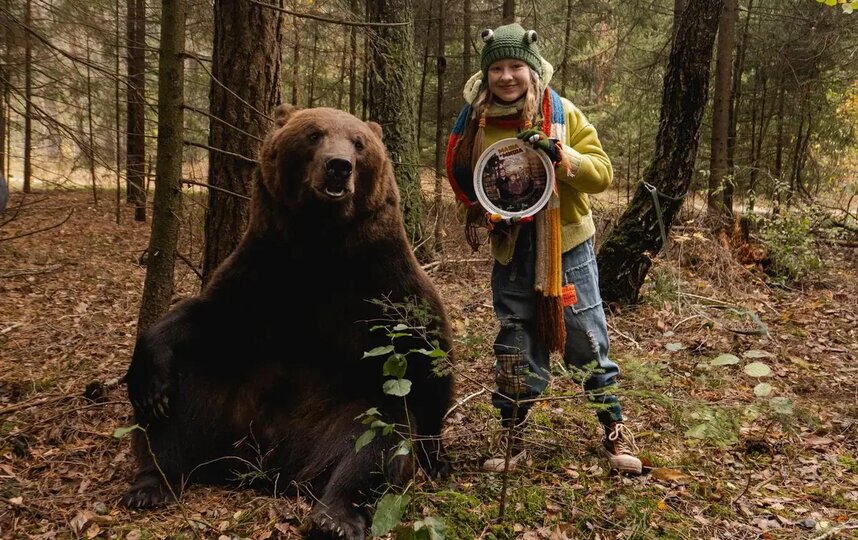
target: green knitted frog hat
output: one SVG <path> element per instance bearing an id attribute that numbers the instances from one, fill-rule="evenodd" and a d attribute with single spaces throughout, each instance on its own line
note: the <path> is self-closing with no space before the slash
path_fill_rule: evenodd
<path id="1" fill-rule="evenodd" d="M 538 37 L 535 30 L 526 30 L 516 23 L 499 27 L 493 30 L 486 27 L 481 33 L 481 37 L 485 44 L 481 52 L 481 69 L 486 81 L 489 66 L 496 61 L 504 59 L 517 59 L 527 63 L 542 79 L 543 75 L 542 69 L 543 63 L 537 44 Z"/>

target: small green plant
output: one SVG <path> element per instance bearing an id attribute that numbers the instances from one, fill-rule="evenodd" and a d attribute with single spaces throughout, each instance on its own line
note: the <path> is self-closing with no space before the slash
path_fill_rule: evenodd
<path id="1" fill-rule="evenodd" d="M 383 392 L 388 395 L 402 398 L 406 413 L 404 417 L 409 418 L 407 397 L 411 391 L 411 380 L 407 379 L 409 358 L 419 355 L 431 359 L 433 373 L 439 376 L 446 374 L 451 369 L 448 352 L 441 348 L 433 324 L 436 318 L 427 302 L 410 297 L 404 302 L 394 302 L 386 297 L 370 301 L 382 308 L 383 317 L 369 331 L 383 333 L 389 342 L 364 352 L 363 359 L 383 357 L 382 373 L 385 378 L 382 387 Z M 402 520 L 413 497 L 408 493 L 411 483 L 400 494 L 398 486 L 387 486 L 386 492 L 377 503 L 371 533 L 375 536 L 382 536 L 395 529 L 399 538 L 440 540 L 444 538 L 444 525 L 441 520 L 430 516 L 406 525 Z M 413 445 L 413 432 L 411 424 L 400 426 L 383 420 L 378 408 L 370 408 L 355 419 L 369 427 L 356 439 L 354 451 L 358 452 L 378 437 L 396 434 L 399 438 L 388 460 L 409 456 L 414 460 Z M 405 347 L 396 347 L 402 343 L 408 343 Z"/>
<path id="2" fill-rule="evenodd" d="M 772 278 L 783 283 L 802 281 L 819 271 L 822 264 L 814 249 L 810 218 L 806 216 L 784 215 L 774 217 L 766 223 L 762 230 L 762 238 L 767 250 L 771 262 L 766 271 Z"/>

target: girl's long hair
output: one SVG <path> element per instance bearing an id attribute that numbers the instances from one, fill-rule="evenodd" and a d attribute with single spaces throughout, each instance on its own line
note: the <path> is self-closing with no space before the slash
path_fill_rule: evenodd
<path id="1" fill-rule="evenodd" d="M 462 137 L 455 147 L 453 160 L 454 164 L 465 166 L 472 170 L 485 148 L 485 133 L 484 133 L 486 113 L 494 102 L 494 97 L 489 90 L 487 81 L 472 105 L 472 113 Z M 521 128 L 530 129 L 534 125 L 538 125 L 540 110 L 539 76 L 531 67 L 530 72 L 530 82 L 524 100 L 524 104 L 521 115 Z"/>
<path id="2" fill-rule="evenodd" d="M 494 97 L 488 89 L 488 84 L 486 80 L 484 87 L 480 92 L 472 105 L 472 112 L 462 137 L 458 142 L 453 153 L 453 163 L 473 170 L 485 148 L 485 133 L 486 113 L 494 102 Z M 535 125 L 539 125 L 540 103 L 539 76 L 531 67 L 530 72 L 530 82 L 524 100 L 521 116 L 521 129 L 530 129 Z M 478 204 L 474 204 L 468 208 L 465 226 L 465 236 L 468 243 L 474 251 L 478 251 L 480 244 L 478 229 L 486 226 L 485 210 Z"/>

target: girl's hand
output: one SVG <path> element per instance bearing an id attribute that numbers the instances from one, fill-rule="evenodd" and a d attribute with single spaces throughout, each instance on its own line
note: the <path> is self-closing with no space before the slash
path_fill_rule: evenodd
<path id="1" fill-rule="evenodd" d="M 544 152 L 555 166 L 561 161 L 561 155 L 557 140 L 549 138 L 541 131 L 536 129 L 530 129 L 517 134 L 517 138 Z"/>

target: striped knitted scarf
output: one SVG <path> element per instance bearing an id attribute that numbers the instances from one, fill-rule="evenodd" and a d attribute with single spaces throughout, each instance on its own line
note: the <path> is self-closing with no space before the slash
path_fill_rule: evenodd
<path id="1" fill-rule="evenodd" d="M 563 353 L 565 346 L 565 328 L 562 297 L 561 242 L 558 187 L 555 182 L 554 191 L 546 207 L 535 215 L 536 239 L 536 252 L 534 289 L 538 292 L 537 299 L 537 328 L 539 337 L 549 351 Z M 456 153 L 456 146 L 465 132 L 468 122 L 476 122 L 480 120 L 472 117 L 472 106 L 465 105 L 458 117 L 448 142 L 446 161 L 448 179 L 458 199 L 469 206 L 477 203 L 469 198 L 467 193 L 472 193 L 472 188 L 468 185 L 464 190 L 454 174 L 454 160 Z M 565 114 L 560 96 L 552 88 L 545 87 L 541 105 L 541 130 L 548 136 L 562 142 L 566 140 Z M 560 165 L 569 167 L 565 157 Z"/>

